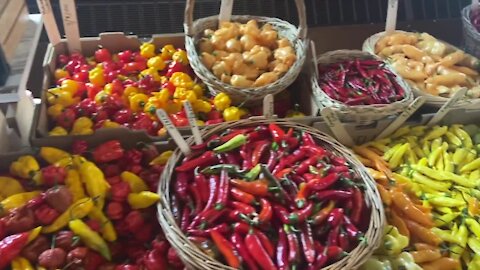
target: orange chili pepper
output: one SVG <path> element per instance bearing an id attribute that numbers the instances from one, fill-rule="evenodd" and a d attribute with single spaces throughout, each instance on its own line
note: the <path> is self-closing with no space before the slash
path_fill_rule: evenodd
<path id="1" fill-rule="evenodd" d="M 301 183 L 299 187 L 299 189 L 296 195 L 295 202 L 297 206 L 297 207 L 302 208 L 305 206 L 308 194 L 307 195 L 308 189 L 308 185 L 305 183 Z"/>
<path id="2" fill-rule="evenodd" d="M 407 195 L 402 192 L 394 191 L 392 193 L 392 200 L 393 204 L 402 214 L 416 222 L 430 228 L 434 225 L 431 215 L 425 213 L 418 208 L 410 199 Z"/>
<path id="3" fill-rule="evenodd" d="M 272 212 L 272 207 L 270 203 L 267 199 L 261 198 L 260 200 L 261 210 L 258 216 L 258 221 L 261 223 L 265 223 L 270 221 L 272 217 L 273 213 Z"/>
<path id="4" fill-rule="evenodd" d="M 405 218 L 405 222 L 412 236 L 421 241 L 431 245 L 438 246 L 442 241 L 437 235 L 427 228 L 423 226 L 412 220 L 406 219 Z"/>
<path id="5" fill-rule="evenodd" d="M 388 217 L 389 217 L 389 223 L 394 226 L 398 228 L 399 233 L 410 238 L 410 232 L 404 220 L 396 211 L 397 210 L 393 208 L 391 209 L 390 209 Z"/>
<path id="6" fill-rule="evenodd" d="M 410 252 L 411 256 L 412 255 L 415 262 L 416 263 L 424 263 L 433 261 L 438 259 L 442 257 L 442 256 L 439 250 L 437 249 L 424 249 L 426 250 L 414 251 Z"/>
<path id="7" fill-rule="evenodd" d="M 415 243 L 414 246 L 417 251 L 424 250 L 429 250 L 436 249 L 436 247 L 425 243 Z"/>
<path id="8" fill-rule="evenodd" d="M 383 203 L 384 203 L 384 205 L 390 206 L 392 202 L 392 198 L 390 192 L 382 185 L 377 183 L 377 185 L 376 185 Z"/>
<path id="9" fill-rule="evenodd" d="M 374 163 L 374 167 L 379 171 L 385 173 L 388 178 L 393 179 L 393 175 L 391 171 L 388 167 L 388 164 L 382 158 L 382 157 L 375 152 L 370 149 L 370 148 L 362 146 L 357 146 L 353 147 L 354 151 L 364 157 L 369 159 Z"/>
<path id="10" fill-rule="evenodd" d="M 385 186 L 389 184 L 389 180 L 385 173 L 381 172 L 371 168 L 367 168 L 368 173 L 373 177 L 376 182 L 380 184 L 385 185 Z"/>
<path id="11" fill-rule="evenodd" d="M 461 269 L 461 266 L 459 260 L 451 258 L 443 257 L 441 258 L 436 260 L 432 262 L 424 264 L 421 265 L 424 270 L 452 270 Z"/>
<path id="12" fill-rule="evenodd" d="M 267 181 L 263 180 L 250 181 L 250 182 L 237 179 L 231 179 L 230 181 L 234 187 L 235 187 L 243 191 L 256 196 L 260 196 L 263 197 L 268 195 L 269 191 L 269 186 Z"/>
<path id="13" fill-rule="evenodd" d="M 286 168 L 284 169 L 283 169 L 277 173 L 275 175 L 276 178 L 280 179 L 284 177 L 286 175 L 293 171 L 293 169 L 291 168 Z"/>

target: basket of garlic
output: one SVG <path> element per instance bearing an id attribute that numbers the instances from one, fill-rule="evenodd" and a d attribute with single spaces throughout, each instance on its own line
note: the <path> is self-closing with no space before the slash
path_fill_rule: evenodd
<path id="1" fill-rule="evenodd" d="M 223 92 L 228 94 L 235 103 L 252 102 L 260 100 L 268 94 L 277 94 L 292 84 L 299 74 L 305 61 L 306 53 L 306 12 L 303 0 L 295 0 L 299 18 L 299 24 L 298 28 L 288 22 L 275 18 L 241 15 L 232 15 L 230 21 L 219 22 L 218 16 L 214 16 L 203 18 L 193 21 L 194 0 L 187 0 L 184 25 L 186 36 L 186 48 L 191 66 L 199 78 L 206 84 L 213 95 Z"/>
<path id="2" fill-rule="evenodd" d="M 464 108 L 477 108 L 480 104 L 480 76 L 477 70 L 480 66 L 480 61 L 476 58 L 466 53 L 454 46 L 435 38 L 427 33 L 415 33 L 400 31 L 397 30 L 389 34 L 383 32 L 375 34 L 366 40 L 363 45 L 363 50 L 377 55 L 391 64 L 395 71 L 407 81 L 411 87 L 413 92 L 417 96 L 424 96 L 426 99 L 426 104 L 436 107 L 440 107 L 444 104 L 458 91 L 464 88 L 468 89 L 465 96 L 453 106 Z"/>

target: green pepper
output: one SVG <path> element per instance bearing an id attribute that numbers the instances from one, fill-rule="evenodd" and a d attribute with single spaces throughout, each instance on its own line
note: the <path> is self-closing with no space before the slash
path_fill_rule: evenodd
<path id="1" fill-rule="evenodd" d="M 228 141 L 221 145 L 213 149 L 215 153 L 221 153 L 230 151 L 239 147 L 247 143 L 247 136 L 246 136 L 242 134 L 239 134 L 237 135 Z"/>
<path id="2" fill-rule="evenodd" d="M 391 264 L 389 260 L 385 258 L 383 260 L 380 258 L 376 256 L 372 256 L 358 269 L 361 270 L 393 270 Z"/>
<path id="3" fill-rule="evenodd" d="M 256 164 L 251 170 L 245 174 L 244 178 L 249 181 L 256 180 L 261 171 L 261 166 L 260 164 Z"/>
<path id="4" fill-rule="evenodd" d="M 409 242 L 409 238 L 399 233 L 398 229 L 391 225 L 385 226 L 384 232 L 383 243 L 375 253 L 375 254 L 388 255 L 392 255 L 399 254 L 404 248 L 408 246 Z"/>
<path id="5" fill-rule="evenodd" d="M 215 165 L 204 168 L 201 172 L 201 173 L 210 175 L 213 174 L 220 174 L 221 171 L 224 170 L 230 174 L 239 176 L 244 177 L 244 176 L 246 172 L 243 170 L 241 170 L 239 166 L 231 164 L 217 164 L 219 165 Z"/>

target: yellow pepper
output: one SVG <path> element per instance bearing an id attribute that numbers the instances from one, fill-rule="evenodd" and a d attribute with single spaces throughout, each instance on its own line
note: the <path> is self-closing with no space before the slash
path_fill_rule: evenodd
<path id="1" fill-rule="evenodd" d="M 158 106 L 153 103 L 149 101 L 149 102 L 146 103 L 144 107 L 144 112 L 148 115 L 153 119 L 155 120 L 156 118 L 156 110 L 162 108 L 161 106 Z"/>
<path id="2" fill-rule="evenodd" d="M 166 63 L 165 63 L 164 59 L 163 59 L 159 56 L 155 56 L 147 60 L 147 65 L 149 68 L 153 68 L 157 70 L 162 70 L 166 67 Z"/>
<path id="3" fill-rule="evenodd" d="M 136 193 L 148 190 L 148 187 L 144 181 L 134 173 L 127 171 L 123 171 L 120 176 L 123 181 L 128 183 L 131 189 L 131 192 Z"/>
<path id="4" fill-rule="evenodd" d="M 179 112 L 181 109 L 182 111 L 183 106 L 181 101 L 177 99 L 172 100 L 174 101 L 168 103 L 165 109 L 168 114 L 173 114 Z"/>
<path id="5" fill-rule="evenodd" d="M 172 150 L 168 150 L 163 152 L 155 158 L 148 164 L 153 165 L 165 165 L 170 157 L 172 156 L 173 152 Z"/>
<path id="6" fill-rule="evenodd" d="M 233 121 L 240 120 L 241 116 L 241 112 L 239 108 L 235 106 L 230 106 L 223 111 L 223 117 L 225 121 Z"/>
<path id="7" fill-rule="evenodd" d="M 58 126 L 55 126 L 48 134 L 51 136 L 64 136 L 68 135 L 68 131 L 62 127 Z"/>
<path id="8" fill-rule="evenodd" d="M 197 119 L 196 122 L 198 126 L 205 126 L 205 121 Z"/>
<path id="9" fill-rule="evenodd" d="M 65 184 L 69 190 L 72 196 L 73 202 L 75 202 L 86 197 L 84 189 L 81 181 L 79 172 L 73 169 L 71 169 L 67 171 L 67 175 L 65 180 Z"/>
<path id="10" fill-rule="evenodd" d="M 305 114 L 297 110 L 288 110 L 286 114 L 286 118 L 294 118 L 305 117 Z"/>
<path id="11" fill-rule="evenodd" d="M 96 103 L 100 105 L 101 104 L 104 102 L 109 95 L 105 91 L 101 90 L 103 91 L 100 91 L 96 94 L 94 99 Z"/>
<path id="12" fill-rule="evenodd" d="M 94 123 L 93 122 L 90 118 L 86 117 L 81 117 L 77 119 L 76 119 L 73 125 L 72 129 L 70 133 L 72 135 L 86 135 L 93 134 L 94 132 L 93 127 Z"/>
<path id="13" fill-rule="evenodd" d="M 174 46 L 170 44 L 166 44 L 161 50 L 161 55 L 160 53 L 161 58 L 165 60 L 168 60 L 172 59 L 172 55 L 176 52 L 176 50 Z"/>
<path id="14" fill-rule="evenodd" d="M 78 89 L 79 86 L 77 81 L 69 79 L 63 81 L 60 88 L 61 90 L 69 92 L 73 96 L 77 93 Z"/>
<path id="15" fill-rule="evenodd" d="M 93 207 L 90 213 L 89 214 L 89 218 L 98 221 L 101 225 L 101 229 L 100 231 L 104 239 L 110 242 L 113 242 L 117 240 L 117 234 L 115 229 L 111 221 L 107 218 L 103 212 L 103 211 L 96 207 Z"/>
<path id="16" fill-rule="evenodd" d="M 22 186 L 19 181 L 13 178 L 5 176 L 0 176 L 0 196 L 5 197 L 7 197 L 15 194 L 24 192 L 24 188 Z"/>
<path id="17" fill-rule="evenodd" d="M 58 80 L 62 78 L 64 78 L 68 76 L 69 76 L 68 70 L 67 72 L 65 69 L 56 69 L 54 73 L 54 76 L 56 80 Z"/>
<path id="18" fill-rule="evenodd" d="M 192 79 L 188 74 L 181 72 L 177 72 L 173 73 L 169 80 L 175 87 L 181 87 L 189 89 L 193 88 L 194 84 L 193 80 Z"/>
<path id="19" fill-rule="evenodd" d="M 136 112 L 143 111 L 145 105 L 148 101 L 149 97 L 146 95 L 142 93 L 138 93 L 129 97 L 130 107 L 132 111 Z"/>
<path id="20" fill-rule="evenodd" d="M 40 169 L 40 167 L 38 163 L 34 157 L 30 155 L 25 155 L 27 156 L 21 156 L 17 161 L 13 162 L 10 166 L 10 172 L 13 176 L 17 176 L 21 178 L 28 179 L 34 176 Z"/>
<path id="21" fill-rule="evenodd" d="M 154 56 L 155 56 L 155 51 L 156 49 L 154 44 L 150 43 L 143 43 L 140 47 L 140 52 L 141 56 L 145 57 L 146 58 L 150 58 Z"/>
<path id="22" fill-rule="evenodd" d="M 139 76 L 151 76 L 155 82 L 161 82 L 162 78 L 158 72 L 159 71 L 155 68 L 148 68 L 142 71 L 141 71 Z"/>
<path id="23" fill-rule="evenodd" d="M 127 199 L 129 204 L 132 208 L 133 209 L 143 209 L 149 207 L 155 203 L 160 200 L 160 196 L 156 193 L 155 193 L 148 191 L 143 191 L 139 193 L 131 193 L 129 194 Z"/>
<path id="24" fill-rule="evenodd" d="M 98 66 L 89 71 L 89 81 L 93 84 L 97 86 L 102 87 L 106 84 L 105 80 L 103 68 L 100 66 Z"/>
<path id="25" fill-rule="evenodd" d="M 0 202 L 0 208 L 2 213 L 5 213 L 13 209 L 23 206 L 30 200 L 40 195 L 42 193 L 39 191 L 33 191 L 31 192 L 25 192 L 14 194 L 9 196 L 5 199 Z"/>
<path id="26" fill-rule="evenodd" d="M 187 90 L 187 88 L 179 87 L 177 87 L 174 93 L 173 97 L 176 99 L 184 100 L 188 100 L 190 103 L 194 103 L 197 99 L 197 97 L 194 91 L 192 90 Z"/>
<path id="27" fill-rule="evenodd" d="M 102 128 L 117 128 L 122 126 L 120 124 L 107 119 L 103 123 Z"/>
<path id="28" fill-rule="evenodd" d="M 204 87 L 203 87 L 199 84 L 195 84 L 192 88 L 192 89 L 195 93 L 197 96 L 198 97 L 202 97 L 204 94 Z"/>
<path id="29" fill-rule="evenodd" d="M 68 223 L 69 227 L 73 233 L 79 237 L 86 246 L 98 252 L 106 259 L 110 261 L 111 259 L 111 254 L 108 245 L 98 233 L 90 229 L 91 228 L 80 219 L 74 219 Z"/>
<path id="30" fill-rule="evenodd" d="M 197 112 L 208 113 L 211 111 L 212 107 L 210 103 L 206 101 L 201 99 L 197 99 L 197 100 L 193 102 L 192 106 L 194 111 Z"/>
<path id="31" fill-rule="evenodd" d="M 83 163 L 87 161 L 83 156 L 77 155 L 72 155 L 72 159 L 74 167 L 78 170 L 82 164 Z"/>
<path id="32" fill-rule="evenodd" d="M 42 233 L 46 234 L 54 232 L 59 230 L 67 226 L 68 222 L 73 219 L 79 219 L 83 218 L 88 215 L 94 206 L 94 201 L 90 198 L 84 198 L 74 203 L 51 224 L 42 228 Z"/>
<path id="33" fill-rule="evenodd" d="M 92 162 L 88 161 L 84 161 L 86 162 L 81 163 L 78 169 L 80 174 L 80 177 L 86 188 L 87 194 L 91 197 L 96 199 L 96 205 L 102 210 L 105 202 L 106 194 L 110 187 L 109 183 L 105 179 L 103 172 Z"/>
<path id="34" fill-rule="evenodd" d="M 177 50 L 177 51 L 173 53 L 172 58 L 173 61 L 183 63 L 181 64 L 188 65 L 189 63 L 189 62 L 186 51 L 184 50 Z"/>
<path id="35" fill-rule="evenodd" d="M 73 160 L 71 156 L 70 156 L 59 160 L 53 164 L 54 166 L 58 167 L 67 168 L 73 166 Z"/>
<path id="36" fill-rule="evenodd" d="M 47 112 L 48 116 L 49 116 L 53 119 L 55 119 L 63 112 L 64 108 L 64 106 L 60 104 L 55 104 L 48 107 Z"/>
<path id="37" fill-rule="evenodd" d="M 27 240 L 27 244 L 30 243 L 37 238 L 40 234 L 42 230 L 42 226 L 39 226 L 29 231 L 28 239 Z"/>
<path id="38" fill-rule="evenodd" d="M 71 156 L 69 153 L 57 148 L 51 147 L 41 147 L 40 150 L 40 156 L 46 161 L 50 164 L 53 164 L 64 158 L 70 157 Z"/>
<path id="39" fill-rule="evenodd" d="M 156 98 L 158 102 L 163 103 L 167 103 L 169 101 L 170 97 L 170 93 L 168 89 L 164 88 L 158 92 L 153 92 L 152 95 Z"/>
<path id="40" fill-rule="evenodd" d="M 34 268 L 26 258 L 22 257 L 19 256 L 19 257 L 14 258 L 12 262 L 11 263 L 11 269 L 14 270 L 34 270 Z"/>
<path id="41" fill-rule="evenodd" d="M 480 158 L 478 158 L 468 163 L 462 167 L 461 166 L 460 172 L 463 173 L 475 170 L 480 168 Z"/>
<path id="42" fill-rule="evenodd" d="M 231 104 L 231 100 L 229 96 L 227 94 L 223 93 L 220 93 L 214 98 L 213 103 L 215 107 L 218 111 L 222 111 L 228 108 Z"/>
<path id="43" fill-rule="evenodd" d="M 47 99 L 48 103 L 52 105 L 59 104 L 65 107 L 68 107 L 77 103 L 80 101 L 78 97 L 74 98 L 70 92 L 62 91 L 56 91 L 54 90 L 59 90 L 58 88 L 56 89 L 50 89 L 47 93 Z"/>
<path id="44" fill-rule="evenodd" d="M 137 87 L 130 85 L 126 87 L 122 95 L 125 102 L 129 102 L 129 97 L 139 92 L 139 89 Z"/>

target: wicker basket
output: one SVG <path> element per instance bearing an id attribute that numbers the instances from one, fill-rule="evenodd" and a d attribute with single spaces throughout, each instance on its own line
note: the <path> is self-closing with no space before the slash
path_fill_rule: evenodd
<path id="1" fill-rule="evenodd" d="M 199 19 L 193 22 L 194 0 L 187 0 L 184 27 L 186 35 L 185 44 L 191 66 L 199 78 L 206 84 L 213 95 L 223 92 L 227 93 L 236 104 L 244 102 L 260 100 L 268 94 L 276 94 L 287 88 L 296 78 L 299 74 L 305 61 L 306 55 L 306 34 L 307 30 L 305 5 L 303 0 L 295 0 L 297 7 L 299 19 L 299 26 L 298 28 L 288 22 L 275 18 L 251 16 L 247 15 L 236 16 L 232 16 L 232 21 L 245 23 L 249 20 L 255 19 L 261 24 L 270 23 L 279 33 L 279 35 L 286 38 L 291 42 L 296 53 L 297 59 L 287 72 L 275 82 L 264 86 L 253 88 L 239 88 L 223 82 L 219 79 L 209 70 L 205 67 L 200 58 L 197 50 L 196 45 L 203 31 L 207 29 L 214 29 L 218 27 L 218 16 L 212 16 Z"/>
<path id="2" fill-rule="evenodd" d="M 438 108 L 445 104 L 449 99 L 449 98 L 442 97 L 433 95 L 420 90 L 416 86 L 409 84 L 412 91 L 415 97 L 422 96 L 424 97 L 426 101 L 425 104 Z M 366 52 L 373 54 L 375 54 L 375 46 L 378 41 L 385 35 L 385 32 L 381 32 L 376 34 L 375 34 L 364 41 L 362 49 Z M 457 104 L 452 107 L 456 108 L 471 109 L 477 109 L 480 105 L 480 98 L 474 99 L 465 98 L 455 103 Z M 446 42 L 443 42 L 448 46 L 457 50 L 460 49 Z M 402 32 L 406 33 L 408 32 L 397 30 L 397 32 Z M 474 57 L 471 55 L 467 55 L 467 57 Z"/>
<path id="3" fill-rule="evenodd" d="M 479 56 L 480 58 L 480 34 L 477 30 L 472 24 L 470 19 L 470 15 L 471 5 L 468 5 L 463 9 L 461 14 L 462 16 L 462 21 L 464 38 L 465 48 L 467 52 L 473 55 L 478 58 Z"/>
<path id="4" fill-rule="evenodd" d="M 398 83 L 405 91 L 405 95 L 404 99 L 388 104 L 358 105 L 354 106 L 350 106 L 329 97 L 320 87 L 318 83 L 318 73 L 314 76 L 312 76 L 311 81 L 312 88 L 315 101 L 320 108 L 330 107 L 337 111 L 341 120 L 347 122 L 366 123 L 384 118 L 401 112 L 413 101 L 413 95 L 409 86 L 401 77 L 397 75 L 396 79 Z M 317 65 L 325 65 L 355 59 L 369 59 L 382 60 L 377 57 L 369 53 L 356 50 L 336 50 L 321 55 L 316 58 L 315 63 Z M 394 70 L 387 65 L 386 68 L 396 74 Z"/>
<path id="5" fill-rule="evenodd" d="M 327 149 L 346 158 L 353 166 L 364 182 L 365 186 L 365 192 L 366 204 L 372 209 L 369 227 L 365 234 L 367 240 L 364 244 L 360 244 L 347 256 L 341 260 L 325 268 L 330 270 L 337 269 L 355 269 L 365 262 L 379 244 L 382 237 L 385 220 L 382 203 L 375 185 L 374 181 L 366 171 L 365 167 L 357 160 L 351 152 L 337 142 L 332 138 L 317 130 L 307 126 L 287 121 L 277 120 L 243 120 L 235 122 L 227 123 L 215 127 L 203 133 L 204 139 L 214 134 L 218 134 L 229 128 L 236 128 L 244 126 L 257 126 L 274 122 L 282 127 L 287 128 L 291 127 L 309 133 Z M 158 218 L 161 225 L 167 238 L 187 267 L 194 269 L 222 269 L 229 270 L 233 269 L 214 259 L 205 254 L 201 250 L 188 240 L 186 236 L 175 222 L 170 205 L 170 189 L 172 177 L 176 164 L 182 160 L 183 156 L 178 148 L 167 163 L 160 180 L 158 193 L 162 196 L 161 203 L 158 204 Z M 188 142 L 193 145 L 193 140 L 191 137 Z"/>

